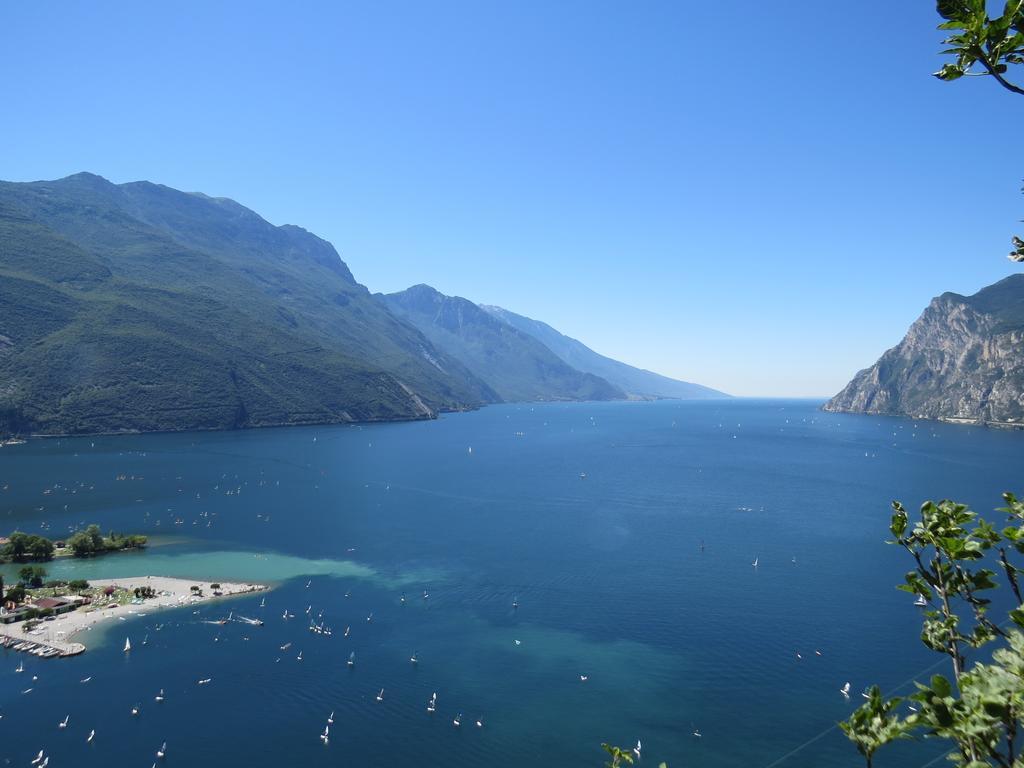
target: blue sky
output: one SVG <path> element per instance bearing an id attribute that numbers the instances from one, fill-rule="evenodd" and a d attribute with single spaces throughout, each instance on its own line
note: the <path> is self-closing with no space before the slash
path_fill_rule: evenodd
<path id="1" fill-rule="evenodd" d="M 933 296 L 948 290 L 967 294 L 1015 271 L 1004 255 L 1024 213 L 1018 145 L 1024 101 L 984 79 L 943 84 L 928 75 L 942 64 L 934 4 L 925 0 L 848 4 L 825 2 L 555 2 L 216 3 L 7 3 L 0 12 L 0 65 L 5 73 L 0 138 L 0 179 L 45 180 L 87 169 L 117 182 L 145 179 L 238 200 L 274 223 L 296 223 L 332 241 L 360 281 L 374 291 L 393 291 L 418 283 L 542 319 L 604 353 L 638 366 L 745 395 L 830 395 L 899 338 Z"/>

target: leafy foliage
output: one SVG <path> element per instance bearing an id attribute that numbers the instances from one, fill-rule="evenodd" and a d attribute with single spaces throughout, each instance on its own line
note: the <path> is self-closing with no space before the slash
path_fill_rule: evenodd
<path id="1" fill-rule="evenodd" d="M 47 573 L 46 569 L 40 566 L 25 565 L 19 571 L 19 579 L 21 584 L 36 588 L 42 587 Z"/>
<path id="2" fill-rule="evenodd" d="M 127 549 L 146 547 L 147 537 L 142 535 L 122 535 L 111 532 L 108 537 L 103 537 L 98 526 L 92 523 L 83 531 L 78 531 L 68 538 L 66 545 L 71 549 L 75 556 L 84 557 Z"/>
<path id="3" fill-rule="evenodd" d="M 1002 15 L 992 18 L 988 15 L 985 0 L 938 0 L 937 11 L 946 20 L 938 28 L 952 33 L 943 41 L 949 48 L 942 53 L 954 55 L 954 61 L 944 65 L 934 76 L 945 81 L 952 81 L 971 74 L 989 75 L 1010 92 L 1024 95 L 1024 89 L 1005 79 L 1010 65 L 1024 64 L 1024 0 L 1007 0 Z M 984 72 L 972 72 L 975 64 L 980 65 Z"/>
<path id="4" fill-rule="evenodd" d="M 898 588 L 919 596 L 931 607 L 925 611 L 920 639 L 927 647 L 950 658 L 953 680 L 935 674 L 927 685 L 919 683 L 912 697 L 916 711 L 904 718 L 894 713 L 901 699 L 883 700 L 877 689 L 842 727 L 871 767 L 874 752 L 893 740 L 918 734 L 947 741 L 951 747 L 951 763 L 972 768 L 1021 765 L 1017 742 L 1024 718 L 1024 611 L 1020 580 L 1021 568 L 1010 561 L 1012 556 L 1024 553 L 1024 503 L 1010 493 L 1004 495 L 1008 523 L 1000 530 L 964 505 L 948 500 L 924 503 L 914 524 L 903 505 L 894 501 L 890 530 L 894 538 L 891 543 L 905 548 L 915 565 Z M 989 614 L 991 599 L 988 595 L 1002 576 L 1009 585 L 1015 601 L 1006 621 L 996 622 Z M 997 642 L 991 662 L 968 664 L 967 651 L 984 647 Z"/>
<path id="5" fill-rule="evenodd" d="M 34 534 L 29 534 L 19 531 L 14 531 L 8 538 L 7 542 L 0 551 L 0 557 L 17 561 L 34 560 L 49 560 L 53 556 L 55 548 L 53 543 L 44 537 Z"/>

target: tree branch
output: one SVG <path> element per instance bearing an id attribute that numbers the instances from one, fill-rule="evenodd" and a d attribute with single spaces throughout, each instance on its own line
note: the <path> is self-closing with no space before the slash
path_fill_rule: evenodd
<path id="1" fill-rule="evenodd" d="M 989 61 L 985 52 L 979 46 L 975 51 L 976 58 L 980 62 L 990 75 L 991 75 L 1006 89 L 1012 92 L 1020 95 L 1024 95 L 1024 88 L 1019 87 L 1004 78 L 1001 73 L 997 71 L 994 65 Z"/>

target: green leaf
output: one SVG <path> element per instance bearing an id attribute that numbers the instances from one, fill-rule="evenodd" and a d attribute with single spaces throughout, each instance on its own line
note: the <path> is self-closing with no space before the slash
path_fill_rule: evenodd
<path id="1" fill-rule="evenodd" d="M 952 691 L 951 683 L 942 675 L 934 675 L 931 679 L 931 690 L 941 697 L 947 697 L 951 695 Z"/>

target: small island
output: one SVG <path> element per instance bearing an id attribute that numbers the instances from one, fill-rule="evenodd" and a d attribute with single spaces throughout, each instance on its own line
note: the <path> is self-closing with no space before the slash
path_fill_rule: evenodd
<path id="1" fill-rule="evenodd" d="M 15 531 L 5 538 L 0 538 L 0 562 L 42 562 L 61 556 L 89 557 L 106 553 L 145 548 L 149 539 L 143 535 L 124 535 L 112 531 L 107 536 L 103 536 L 98 525 L 92 524 L 85 529 L 74 533 L 65 541 L 54 541 L 39 535 Z"/>
<path id="2" fill-rule="evenodd" d="M 221 598 L 249 594 L 267 589 L 263 584 L 200 581 L 170 577 L 148 576 L 87 581 L 53 582 L 34 588 L 23 578 L 37 575 L 38 566 L 27 566 L 20 571 L 23 581 L 9 589 L 0 612 L 0 646 L 30 653 L 43 658 L 75 655 L 87 650 L 80 638 L 71 638 L 103 621 L 145 616 L 151 611 L 189 606 Z M 239 617 L 239 621 L 254 625 L 263 624 L 260 620 Z"/>

